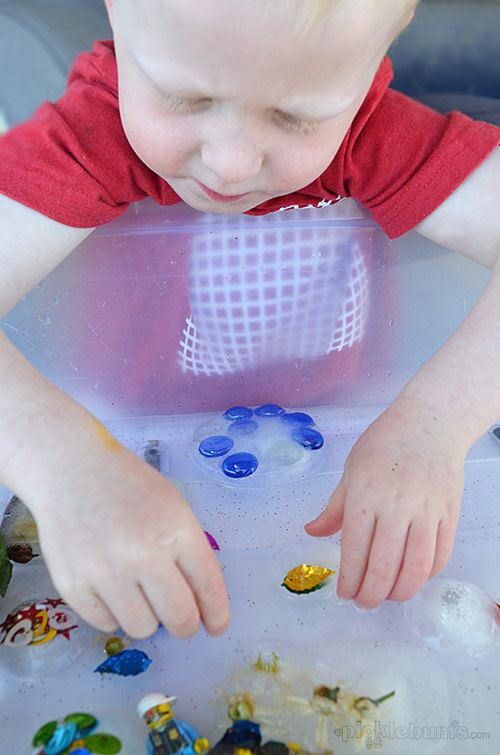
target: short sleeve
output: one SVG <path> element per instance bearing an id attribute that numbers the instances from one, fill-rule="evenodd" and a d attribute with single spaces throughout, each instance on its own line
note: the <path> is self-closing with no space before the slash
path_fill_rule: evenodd
<path id="1" fill-rule="evenodd" d="M 344 195 L 351 196 L 371 210 L 375 219 L 393 239 L 414 227 L 442 203 L 484 160 L 500 142 L 500 129 L 496 126 L 472 119 L 459 112 L 452 112 L 445 116 L 389 88 L 368 117 L 360 110 L 335 160 L 337 190 Z M 328 185 L 328 174 L 322 180 Z M 341 171 L 341 185 L 337 184 Z"/>
<path id="2" fill-rule="evenodd" d="M 152 196 L 163 204 L 170 204 L 180 200 L 170 187 L 143 164 L 130 147 L 122 127 L 119 112 L 116 64 L 112 42 L 97 42 L 92 52 L 83 53 L 77 58 L 70 74 L 66 93 L 55 103 L 44 103 L 27 122 L 12 129 L 0 139 L 0 192 L 63 224 L 78 227 L 94 227 L 109 222 L 124 212 L 131 202 Z"/>

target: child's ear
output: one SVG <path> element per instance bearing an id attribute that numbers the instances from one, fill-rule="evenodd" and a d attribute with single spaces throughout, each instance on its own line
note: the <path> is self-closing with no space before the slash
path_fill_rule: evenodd
<path id="1" fill-rule="evenodd" d="M 112 28 L 113 28 L 113 0 L 104 0 L 105 5 L 107 10 L 109 21 Z"/>

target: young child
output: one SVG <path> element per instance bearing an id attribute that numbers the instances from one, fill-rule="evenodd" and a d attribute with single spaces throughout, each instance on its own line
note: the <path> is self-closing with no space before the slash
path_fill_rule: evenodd
<path id="1" fill-rule="evenodd" d="M 350 195 L 364 202 L 391 237 L 412 229 L 495 270 L 487 289 L 460 328 L 411 380 L 391 406 L 369 427 L 352 449 L 341 481 L 324 512 L 305 528 L 314 537 L 343 531 L 338 593 L 368 608 L 386 599 L 407 600 L 445 566 L 451 554 L 463 487 L 463 464 L 468 448 L 500 415 L 500 332 L 499 323 L 500 269 L 495 265 L 500 251 L 500 129 L 455 113 L 445 118 L 387 89 L 392 74 L 385 54 L 392 40 L 411 19 L 413 0 L 106 0 L 115 41 L 95 44 L 94 52 L 78 57 L 66 93 L 56 105 L 44 104 L 28 123 L 11 130 L 0 142 L 0 299 L 2 316 L 97 226 L 116 218 L 131 202 L 149 195 L 165 206 L 181 199 L 200 211 L 256 214 L 294 205 L 320 205 Z M 118 627 L 137 638 L 153 634 L 160 620 L 175 637 L 187 637 L 196 632 L 200 619 L 211 634 L 223 633 L 229 621 L 228 601 L 218 564 L 195 517 L 174 486 L 112 438 L 94 417 L 42 377 L 2 335 L 0 346 L 0 480 L 26 502 L 37 520 L 43 551 L 56 588 L 82 617 L 105 632 Z"/>

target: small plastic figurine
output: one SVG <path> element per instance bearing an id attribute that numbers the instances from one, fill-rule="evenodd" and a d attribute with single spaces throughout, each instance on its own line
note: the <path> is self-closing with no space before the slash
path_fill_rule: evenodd
<path id="1" fill-rule="evenodd" d="M 176 696 L 166 696 L 160 693 L 151 693 L 142 698 L 138 704 L 137 709 L 138 714 L 145 722 L 148 728 L 147 755 L 173 755 L 177 753 L 184 755 L 201 755 L 210 748 L 208 740 L 200 736 L 196 729 L 186 722 L 174 718 L 170 704 L 177 700 Z"/>
<path id="2" fill-rule="evenodd" d="M 225 732 L 221 739 L 210 751 L 209 755 L 243 755 L 247 755 L 258 753 L 261 742 L 260 725 L 249 720 L 236 720 L 232 724 Z"/>
<path id="3" fill-rule="evenodd" d="M 24 564 L 28 563 L 38 555 L 39 548 L 36 524 L 28 509 L 17 496 L 13 496 L 8 505 L 0 522 L 0 597 L 4 597 L 12 576 L 13 562 Z"/>

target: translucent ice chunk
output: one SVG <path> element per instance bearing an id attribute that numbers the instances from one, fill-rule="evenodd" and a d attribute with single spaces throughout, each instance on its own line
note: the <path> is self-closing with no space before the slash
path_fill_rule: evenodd
<path id="1" fill-rule="evenodd" d="M 419 594 L 404 606 L 404 616 L 412 632 L 434 649 L 450 653 L 460 653 L 473 656 L 481 655 L 497 644 L 500 637 L 500 610 L 490 596 L 480 588 L 474 584 L 453 579 L 432 579 L 427 583 Z"/>
<path id="2" fill-rule="evenodd" d="M 31 599 L 17 606 L 4 618 L 0 626 L 0 663 L 6 667 L 16 676 L 26 679 L 41 678 L 55 674 L 67 667 L 79 656 L 82 651 L 89 647 L 94 630 L 71 611 L 68 605 L 61 598 L 48 598 L 39 600 Z"/>
<path id="3" fill-rule="evenodd" d="M 298 444 L 290 440 L 286 439 L 285 440 L 276 442 L 268 449 L 264 460 L 269 468 L 272 469 L 291 466 L 297 463 L 305 452 Z"/>
<path id="4" fill-rule="evenodd" d="M 245 436 L 250 435 L 255 432 L 258 428 L 258 424 L 254 420 L 248 419 L 240 419 L 242 420 L 237 420 L 229 425 L 228 429 L 228 433 L 238 436 Z"/>

